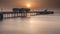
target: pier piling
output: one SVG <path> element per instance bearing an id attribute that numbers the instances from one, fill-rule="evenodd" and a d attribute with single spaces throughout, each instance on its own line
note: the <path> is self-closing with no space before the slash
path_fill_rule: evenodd
<path id="1" fill-rule="evenodd" d="M 4 19 L 3 18 L 3 13 L 0 13 L 0 20 Z"/>

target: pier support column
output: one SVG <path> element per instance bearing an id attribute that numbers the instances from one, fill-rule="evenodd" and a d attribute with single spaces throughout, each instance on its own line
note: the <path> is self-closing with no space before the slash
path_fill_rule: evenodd
<path id="1" fill-rule="evenodd" d="M 0 20 L 4 19 L 3 18 L 3 13 L 0 13 Z"/>

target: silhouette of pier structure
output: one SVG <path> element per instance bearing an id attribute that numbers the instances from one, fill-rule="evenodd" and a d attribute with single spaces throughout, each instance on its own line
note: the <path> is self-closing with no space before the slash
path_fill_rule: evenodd
<path id="1" fill-rule="evenodd" d="M 26 17 L 27 15 L 27 13 L 36 13 L 36 15 L 39 14 L 39 15 L 42 14 L 53 14 L 53 12 L 49 11 L 49 12 L 46 10 L 42 12 L 43 11 L 39 12 L 41 11 L 30 12 L 30 9 L 28 8 L 13 8 L 13 11 L 11 12 L 0 12 L 0 19 L 3 19 L 5 17 L 3 16 L 10 17 L 11 14 L 13 18 L 14 17 Z"/>

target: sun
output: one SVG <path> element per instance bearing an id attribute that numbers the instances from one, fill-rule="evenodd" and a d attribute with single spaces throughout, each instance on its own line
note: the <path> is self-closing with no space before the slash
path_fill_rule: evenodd
<path id="1" fill-rule="evenodd" d="M 28 2 L 27 7 L 27 8 L 31 8 L 29 7 L 31 6 Z"/>

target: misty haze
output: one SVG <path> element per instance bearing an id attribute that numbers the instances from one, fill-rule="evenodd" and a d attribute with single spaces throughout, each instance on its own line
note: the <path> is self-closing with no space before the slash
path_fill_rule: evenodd
<path id="1" fill-rule="evenodd" d="M 0 34 L 60 34 L 60 0 L 0 0 Z"/>

